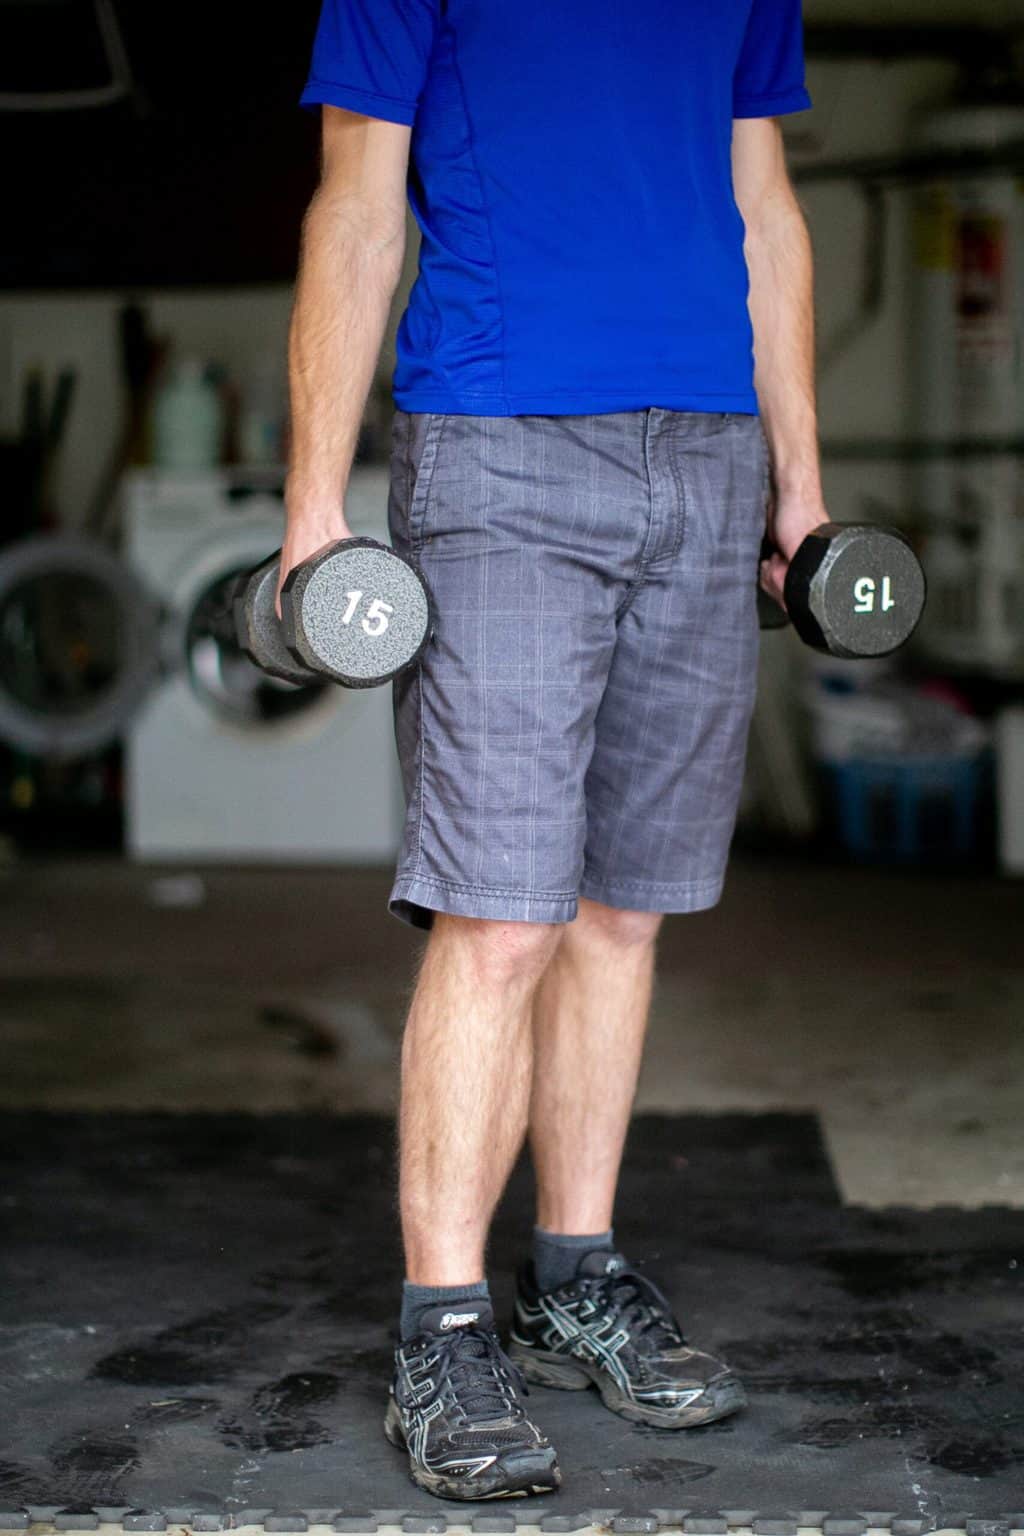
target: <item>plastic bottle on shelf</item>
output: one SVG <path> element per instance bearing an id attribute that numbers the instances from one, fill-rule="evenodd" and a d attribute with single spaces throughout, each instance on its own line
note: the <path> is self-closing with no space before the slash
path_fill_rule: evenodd
<path id="1" fill-rule="evenodd" d="M 156 398 L 153 427 L 154 462 L 158 467 L 175 470 L 204 470 L 215 466 L 221 461 L 224 429 L 224 412 L 220 392 L 201 361 L 194 357 L 185 357 L 172 366 Z"/>

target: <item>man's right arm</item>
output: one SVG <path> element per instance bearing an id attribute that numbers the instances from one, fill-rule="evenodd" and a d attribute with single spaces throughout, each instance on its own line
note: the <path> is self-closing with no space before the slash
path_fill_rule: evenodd
<path id="1" fill-rule="evenodd" d="M 325 105 L 322 110 L 322 175 L 304 220 L 296 294 L 289 337 L 291 448 L 286 488 L 286 530 L 281 562 L 281 584 L 291 568 L 329 540 L 350 536 L 342 506 L 360 427 L 403 262 L 406 224 L 405 207 L 410 128 Z"/>

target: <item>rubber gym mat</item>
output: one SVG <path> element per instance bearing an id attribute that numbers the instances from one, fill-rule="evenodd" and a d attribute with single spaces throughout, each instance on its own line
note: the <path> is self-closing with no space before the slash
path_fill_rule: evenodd
<path id="1" fill-rule="evenodd" d="M 759 1536 L 788 1536 L 798 1520 L 844 1536 L 881 1524 L 900 1536 L 972 1522 L 972 1536 L 993 1536 L 1024 1519 L 1024 1210 L 845 1209 L 837 1195 L 815 1119 L 802 1115 L 638 1116 L 631 1127 L 616 1213 L 616 1242 L 668 1289 L 690 1334 L 741 1369 L 751 1394 L 747 1411 L 719 1424 L 682 1432 L 632 1425 L 605 1410 L 596 1394 L 533 1388 L 528 1406 L 559 1449 L 564 1486 L 548 1496 L 470 1505 L 432 1499 L 409 1482 L 404 1458 L 381 1434 L 401 1273 L 394 1198 L 392 1121 L 378 1117 L 8 1113 L 1 1121 L 0 1527 L 41 1519 L 75 1530 L 112 1516 L 141 1531 L 183 1521 L 200 1530 L 255 1522 L 282 1532 L 324 1520 L 350 1532 L 396 1522 L 413 1532 L 469 1521 L 481 1532 L 537 1521 L 547 1530 L 573 1530 L 591 1521 L 634 1533 L 672 1524 L 709 1532 L 755 1521 Z M 508 1319 L 513 1265 L 530 1233 L 532 1176 L 521 1158 L 495 1222 L 489 1260 L 498 1319 Z"/>

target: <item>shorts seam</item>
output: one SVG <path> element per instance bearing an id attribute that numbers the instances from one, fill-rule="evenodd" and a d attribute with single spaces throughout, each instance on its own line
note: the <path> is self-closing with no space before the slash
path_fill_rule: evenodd
<path id="1" fill-rule="evenodd" d="M 416 854 L 415 867 L 418 871 L 422 858 L 422 834 L 424 815 L 424 769 L 425 745 L 423 695 L 423 669 L 421 665 L 417 670 L 417 700 L 418 704 L 417 741 L 419 759 L 418 768 L 418 796 L 416 830 Z"/>
<path id="2" fill-rule="evenodd" d="M 760 436 L 762 445 L 763 459 L 762 486 L 762 506 L 763 520 L 766 524 L 771 492 L 771 472 L 772 466 L 770 446 L 762 423 L 760 427 Z"/>
<path id="3" fill-rule="evenodd" d="M 716 887 L 720 882 L 720 877 L 708 877 L 700 880 L 682 881 L 654 881 L 637 878 L 606 878 L 590 875 L 584 875 L 584 883 L 608 888 L 625 887 L 632 887 L 655 890 L 655 889 L 694 892 Z"/>
<path id="4" fill-rule="evenodd" d="M 641 416 L 641 450 L 647 489 L 647 526 L 634 573 L 627 583 L 624 593 L 614 615 L 616 625 L 623 618 L 640 590 L 644 587 L 650 562 L 648 552 L 653 539 L 655 511 L 654 506 L 655 496 L 649 448 L 650 417 L 652 406 L 637 413 Z"/>
<path id="5" fill-rule="evenodd" d="M 688 502 L 686 490 L 686 478 L 681 461 L 673 454 L 670 459 L 671 473 L 675 483 L 677 500 L 677 533 L 668 557 L 672 561 L 678 559 L 682 551 L 686 536 L 688 517 Z M 731 413 L 725 413 L 726 417 Z"/>
<path id="6" fill-rule="evenodd" d="M 404 882 L 419 883 L 444 889 L 478 895 L 489 895 L 502 900 L 555 901 L 576 900 L 577 890 L 547 892 L 539 892 L 516 888 L 498 888 L 477 884 L 473 884 L 430 876 L 413 870 L 404 872 L 396 876 L 396 887 Z"/>
<path id="7" fill-rule="evenodd" d="M 433 485 L 435 469 L 449 416 L 443 412 L 432 412 L 426 427 L 422 449 L 414 470 L 408 517 L 411 553 L 417 558 L 421 555 L 426 536 L 426 519 L 427 507 Z"/>

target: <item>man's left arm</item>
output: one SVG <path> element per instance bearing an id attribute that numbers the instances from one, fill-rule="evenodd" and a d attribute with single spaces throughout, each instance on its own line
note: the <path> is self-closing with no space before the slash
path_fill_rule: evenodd
<path id="1" fill-rule="evenodd" d="M 809 232 L 786 168 L 780 124 L 775 117 L 735 118 L 732 147 L 734 194 L 746 228 L 744 249 L 749 273 L 749 306 L 754 336 L 755 367 L 754 382 L 771 457 L 772 493 L 767 533 L 780 553 L 761 564 L 761 584 L 780 602 L 787 563 L 807 533 L 828 519 L 822 492 L 815 392 L 813 260 Z"/>

